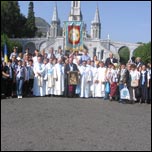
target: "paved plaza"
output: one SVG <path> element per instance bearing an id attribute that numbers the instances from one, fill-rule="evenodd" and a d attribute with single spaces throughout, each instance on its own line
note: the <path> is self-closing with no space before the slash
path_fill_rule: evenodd
<path id="1" fill-rule="evenodd" d="M 151 151 L 151 105 L 143 104 L 142 105 L 136 104 L 121 104 L 114 101 L 113 102 L 90 98 L 90 99 L 55 97 L 32 97 L 34 98 L 12 99 L 1 99 L 1 151 L 76 151 L 99 151 Z"/>

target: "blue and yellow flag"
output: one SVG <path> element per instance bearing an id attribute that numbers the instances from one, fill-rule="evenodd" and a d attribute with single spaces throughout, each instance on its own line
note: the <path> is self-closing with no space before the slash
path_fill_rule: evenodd
<path id="1" fill-rule="evenodd" d="M 6 62 L 8 62 L 7 50 L 7 46 L 5 42 L 4 47 L 4 62 L 8 63 Z"/>
<path id="2" fill-rule="evenodd" d="M 66 22 L 65 23 L 65 49 L 67 50 L 78 51 L 82 51 L 83 49 L 83 23 L 79 21 L 68 21 Z"/>

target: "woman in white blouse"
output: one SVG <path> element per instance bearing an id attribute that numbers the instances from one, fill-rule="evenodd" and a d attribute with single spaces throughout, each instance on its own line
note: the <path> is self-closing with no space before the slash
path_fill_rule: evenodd
<path id="1" fill-rule="evenodd" d="M 129 88 L 130 96 L 130 101 L 131 99 L 132 103 L 136 103 L 134 102 L 137 101 L 136 96 L 135 98 L 135 93 L 139 86 L 139 84 L 140 72 L 137 70 L 136 65 L 132 64 L 131 66 L 130 77 L 131 83 L 131 87 Z"/>

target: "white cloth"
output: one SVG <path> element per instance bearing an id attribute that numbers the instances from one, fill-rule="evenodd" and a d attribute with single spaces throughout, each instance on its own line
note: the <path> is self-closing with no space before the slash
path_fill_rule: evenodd
<path id="1" fill-rule="evenodd" d="M 31 59 L 33 59 L 33 65 L 36 65 L 38 63 L 37 56 L 35 56 Z"/>
<path id="2" fill-rule="evenodd" d="M 118 79 L 117 70 L 112 69 L 108 68 L 106 73 L 106 77 L 107 81 L 111 82 L 110 83 L 114 82 L 118 82 Z"/>
<path id="3" fill-rule="evenodd" d="M 23 66 L 19 66 L 19 64 L 16 71 L 16 78 L 22 78 L 20 77 L 25 78 L 25 68 Z"/>
<path id="4" fill-rule="evenodd" d="M 90 89 L 92 98 L 93 96 L 94 98 L 97 90 L 97 83 L 94 82 L 97 80 L 98 80 L 98 68 L 97 67 L 93 67 L 91 68 L 92 74 L 92 79 Z"/>
<path id="5" fill-rule="evenodd" d="M 54 66 L 54 78 L 56 79 L 55 82 L 54 94 L 57 95 L 63 95 L 64 87 L 64 69 L 63 65 L 62 65 L 58 63 Z"/>
<path id="6" fill-rule="evenodd" d="M 136 70 L 133 71 L 132 69 L 130 72 L 131 80 L 139 80 L 140 76 L 140 73 Z"/>
<path id="7" fill-rule="evenodd" d="M 81 88 L 80 97 L 83 97 L 88 98 L 90 94 L 90 86 L 92 78 L 92 73 L 89 67 L 87 67 L 81 66 L 80 70 L 81 78 Z"/>
<path id="8" fill-rule="evenodd" d="M 54 74 L 54 65 L 53 65 L 49 63 L 46 65 L 46 71 L 45 69 L 47 77 L 46 82 L 46 95 L 50 95 L 49 94 L 53 95 L 54 93 L 54 87 L 55 83 Z"/>
<path id="9" fill-rule="evenodd" d="M 14 55 L 17 59 L 18 54 L 14 52 L 12 52 L 9 59 L 13 59 L 12 58 Z"/>
<path id="10" fill-rule="evenodd" d="M 97 73 L 98 74 L 97 78 L 98 82 L 96 88 L 95 97 L 104 97 L 105 95 L 105 86 L 104 82 L 105 84 L 106 73 L 106 69 L 104 66 L 103 68 L 99 67 Z"/>
<path id="11" fill-rule="evenodd" d="M 40 64 L 38 63 L 34 65 L 34 75 L 35 73 L 34 79 L 33 94 L 36 96 L 44 96 L 45 94 L 45 86 L 43 84 L 43 80 L 45 68 L 45 65 L 41 63 Z M 40 73 L 40 76 L 37 74 Z"/>

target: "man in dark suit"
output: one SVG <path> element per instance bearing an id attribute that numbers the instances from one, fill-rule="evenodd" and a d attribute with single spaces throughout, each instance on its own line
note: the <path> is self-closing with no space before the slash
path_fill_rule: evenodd
<path id="1" fill-rule="evenodd" d="M 66 82 L 65 91 L 67 91 L 65 94 L 66 97 L 68 94 L 69 97 L 73 97 L 75 94 L 76 85 L 68 85 L 69 73 L 69 72 L 74 71 L 80 72 L 79 71 L 76 64 L 73 63 L 73 58 L 69 58 L 69 63 L 65 65 L 65 80 Z"/>
<path id="2" fill-rule="evenodd" d="M 7 89 L 7 97 L 10 98 L 12 97 L 13 87 L 13 82 L 14 76 L 13 71 L 14 73 L 12 66 L 12 60 L 9 60 L 8 63 L 9 72 L 9 76 L 7 80 L 7 86 L 8 84 Z"/>
<path id="3" fill-rule="evenodd" d="M 118 63 L 118 60 L 115 58 L 114 58 L 112 53 L 110 53 L 109 55 L 109 59 L 108 57 L 105 62 L 105 66 L 108 67 L 110 65 L 108 64 Z"/>

